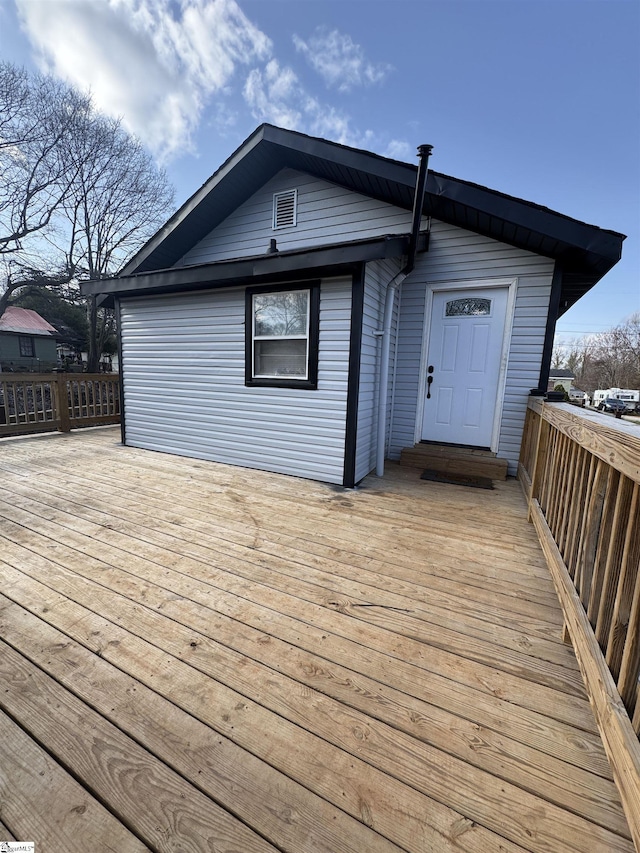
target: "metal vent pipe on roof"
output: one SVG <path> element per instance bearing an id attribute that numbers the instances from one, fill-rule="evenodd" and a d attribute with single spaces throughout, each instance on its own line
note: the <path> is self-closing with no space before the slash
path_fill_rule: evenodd
<path id="1" fill-rule="evenodd" d="M 428 161 L 434 146 L 427 144 L 418 146 L 419 163 L 413 204 L 412 223 L 406 265 L 387 285 L 384 311 L 383 330 L 377 334 L 382 335 L 382 344 L 380 362 L 378 406 L 378 423 L 376 453 L 376 474 L 383 477 L 386 442 L 386 417 L 390 352 L 390 335 L 394 301 L 397 289 L 414 267 L 426 185 L 428 173 Z"/>
<path id="2" fill-rule="evenodd" d="M 428 172 L 428 165 L 433 146 L 429 144 L 423 144 L 418 147 L 419 165 L 414 196 L 411 231 L 407 263 L 404 270 L 406 274 L 412 270 L 414 265 L 423 207 L 424 197 Z"/>

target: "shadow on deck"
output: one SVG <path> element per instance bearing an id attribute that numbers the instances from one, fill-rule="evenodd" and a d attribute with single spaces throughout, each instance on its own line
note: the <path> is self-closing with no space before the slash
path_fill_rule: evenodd
<path id="1" fill-rule="evenodd" d="M 355 492 L 267 473 L 124 448 L 114 428 L 3 442 L 0 451 L 0 622 L 3 641 L 0 657 L 0 839 L 35 840 L 37 850 L 194 850 L 378 853 L 384 851 L 632 852 L 628 829 L 571 647 L 561 641 L 563 615 L 518 483 L 500 481 L 491 492 L 420 481 L 418 471 L 391 465 L 383 481 L 371 477 Z"/>

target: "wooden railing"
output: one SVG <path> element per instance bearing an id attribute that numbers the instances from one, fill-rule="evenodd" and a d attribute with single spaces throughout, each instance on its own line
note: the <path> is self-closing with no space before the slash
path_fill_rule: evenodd
<path id="1" fill-rule="evenodd" d="M 624 807 L 636 848 L 640 852 L 640 700 L 639 691 L 640 665 L 640 429 L 634 425 L 605 418 L 598 413 L 578 411 L 568 404 L 545 403 L 540 398 L 529 398 L 518 476 L 529 502 L 530 519 L 534 523 L 563 608 L 565 623 L 565 638 L 572 642 Z"/>
<path id="2" fill-rule="evenodd" d="M 118 374 L 26 374 L 0 373 L 0 436 L 58 430 L 64 432 L 77 427 L 116 423 L 120 422 L 119 378 Z"/>

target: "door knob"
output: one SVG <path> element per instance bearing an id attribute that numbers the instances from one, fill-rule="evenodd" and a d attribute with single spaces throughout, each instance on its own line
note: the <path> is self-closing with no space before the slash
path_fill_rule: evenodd
<path id="1" fill-rule="evenodd" d="M 432 381 L 433 383 L 433 377 L 434 376 L 430 375 L 427 378 L 427 396 L 426 394 L 427 399 L 430 399 L 431 395 L 431 390 L 430 392 Z"/>

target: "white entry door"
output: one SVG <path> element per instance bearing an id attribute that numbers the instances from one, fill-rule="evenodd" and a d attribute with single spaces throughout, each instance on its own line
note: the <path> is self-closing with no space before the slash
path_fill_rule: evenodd
<path id="1" fill-rule="evenodd" d="M 426 378 L 427 388 L 425 400 L 422 436 L 424 440 L 489 448 L 491 444 L 495 413 L 498 397 L 508 297 L 508 287 L 497 287 L 434 292 L 433 297 Z"/>

